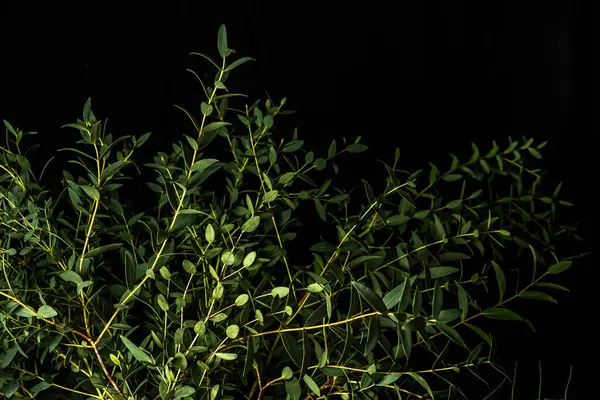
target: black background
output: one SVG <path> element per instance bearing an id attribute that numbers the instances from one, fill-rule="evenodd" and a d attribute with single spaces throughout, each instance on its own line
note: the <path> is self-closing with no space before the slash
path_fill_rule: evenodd
<path id="1" fill-rule="evenodd" d="M 307 146 L 325 151 L 332 138 L 361 136 L 371 150 L 349 166 L 353 175 L 374 176 L 375 157 L 391 161 L 395 146 L 401 147 L 403 167 L 415 170 L 432 161 L 440 165 L 449 165 L 448 153 L 469 154 L 471 140 L 487 150 L 493 138 L 503 145 L 509 135 L 516 138 L 523 134 L 551 142 L 544 150 L 545 164 L 556 181 L 564 180 L 563 193 L 577 205 L 574 216 L 582 221 L 583 234 L 591 243 L 592 203 L 595 178 L 592 154 L 598 115 L 595 100 L 597 68 L 594 14 L 570 1 L 556 2 L 439 2 L 363 2 L 354 6 L 342 3 L 325 7 L 301 2 L 171 2 L 75 3 L 71 6 L 20 4 L 15 10 L 2 3 L 0 45 L 0 117 L 23 129 L 37 131 L 44 146 L 35 153 L 41 166 L 60 147 L 71 145 L 78 139 L 76 131 L 59 128 L 79 118 L 84 101 L 91 95 L 96 116 L 109 119 L 109 127 L 114 135 L 154 132 L 147 148 L 148 157 L 193 130 L 189 121 L 173 104 L 196 110 L 202 98 L 198 82 L 184 69 L 192 67 L 201 75 L 215 73 L 188 53 L 195 51 L 216 55 L 216 33 L 221 22 L 228 26 L 229 46 L 240 56 L 252 56 L 259 61 L 237 69 L 228 82 L 234 91 L 249 94 L 249 103 L 268 94 L 276 101 L 287 96 L 289 107 L 300 112 L 287 118 L 291 128 L 296 125 Z M 574 278 L 588 275 L 592 263 L 589 258 L 564 276 L 573 293 L 561 300 L 561 304 L 532 308 L 530 318 L 538 328 L 538 335 L 531 335 L 525 327 L 513 324 L 498 333 L 501 341 L 499 354 L 510 368 L 516 358 L 523 360 L 518 388 L 523 399 L 537 396 L 537 360 L 543 361 L 545 398 L 561 398 L 570 363 L 574 366 L 575 379 L 585 371 L 578 363 L 592 334 L 584 333 L 577 309 L 583 307 L 584 288 Z M 576 398 L 573 385 L 570 399 Z"/>

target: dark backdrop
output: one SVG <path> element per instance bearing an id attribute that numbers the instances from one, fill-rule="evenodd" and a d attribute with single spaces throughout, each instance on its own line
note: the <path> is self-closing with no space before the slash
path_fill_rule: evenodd
<path id="1" fill-rule="evenodd" d="M 300 111 L 289 119 L 310 146 L 325 149 L 332 138 L 361 136 L 371 149 L 354 167 L 356 172 L 370 178 L 375 157 L 391 159 L 395 146 L 401 146 L 403 165 L 416 170 L 431 161 L 448 164 L 447 152 L 469 152 L 471 140 L 487 148 L 493 139 L 506 143 L 506 137 L 524 135 L 550 141 L 543 155 L 555 181 L 565 180 L 563 191 L 577 204 L 576 217 L 583 220 L 584 233 L 591 243 L 591 195 L 594 185 L 592 142 L 597 130 L 587 124 L 596 118 L 594 56 L 598 47 L 588 47 L 590 37 L 598 37 L 588 11 L 577 10 L 574 2 L 493 2 L 446 2 L 442 5 L 419 1 L 391 7 L 387 2 L 362 2 L 354 8 L 344 3 L 330 5 L 330 9 L 298 2 L 174 2 L 79 3 L 68 6 L 19 4 L 17 10 L 2 2 L 0 45 L 0 116 L 23 129 L 39 131 L 44 147 L 35 154 L 45 161 L 60 147 L 74 143 L 76 131 L 59 128 L 80 116 L 83 103 L 91 95 L 95 114 L 108 120 L 114 135 L 153 132 L 147 156 L 191 130 L 190 122 L 173 104 L 194 108 L 201 102 L 199 85 L 184 68 L 193 67 L 201 74 L 214 72 L 187 54 L 194 51 L 216 54 L 216 33 L 221 22 L 227 24 L 230 46 L 241 56 L 253 56 L 259 62 L 239 68 L 231 77 L 236 92 L 248 93 L 251 102 L 267 93 L 275 100 L 287 96 L 289 107 Z M 570 365 L 580 358 L 589 334 L 580 335 L 577 308 L 582 307 L 584 288 L 574 278 L 586 274 L 592 263 L 588 261 L 566 275 L 574 294 L 557 305 L 549 305 L 529 315 L 539 328 L 537 337 L 515 324 L 500 333 L 500 354 L 509 368 L 517 357 L 523 360 L 520 398 L 534 398 L 537 385 L 537 359 L 543 362 L 547 398 L 560 398 Z"/>

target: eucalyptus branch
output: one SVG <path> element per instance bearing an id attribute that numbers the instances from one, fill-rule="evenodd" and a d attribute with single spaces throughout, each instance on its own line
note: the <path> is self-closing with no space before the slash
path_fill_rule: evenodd
<path id="1" fill-rule="evenodd" d="M 59 191 L 45 189 L 21 150 L 30 135 L 4 120 L 6 142 L 0 146 L 0 367 L 0 395 L 38 397 L 67 391 L 71 397 L 117 400 L 151 398 L 287 398 L 291 400 L 359 396 L 374 398 L 405 395 L 432 400 L 435 394 L 458 389 L 454 383 L 457 371 L 469 370 L 472 377 L 486 382 L 487 375 L 505 374 L 493 361 L 491 336 L 475 324 L 478 317 L 530 322 L 507 307 L 515 298 L 556 302 L 550 291 L 568 289 L 544 278 L 567 271 L 578 257 L 556 255 L 558 248 L 570 249 L 570 240 L 582 240 L 574 226 L 556 224 L 556 215 L 573 204 L 561 197 L 561 184 L 551 189 L 538 163 L 544 144 L 523 136 L 502 146 L 494 142 L 486 154 L 473 143 L 470 159 L 461 161 L 454 154 L 449 168 L 434 165 L 413 172 L 401 166 L 398 148 L 390 165 L 378 159 L 386 171 L 356 182 L 363 191 L 338 186 L 337 175 L 347 173 L 340 157 L 369 150 L 360 138 L 331 140 L 326 154 L 311 150 L 295 128 L 292 134 L 279 130 L 279 120 L 287 114 L 285 97 L 276 105 L 271 98 L 251 104 L 228 87 L 228 76 L 253 58 L 232 58 L 224 25 L 217 34 L 218 60 L 196 52 L 216 74 L 190 72 L 200 84 L 202 98 L 198 114 L 179 107 L 190 121 L 191 136 L 185 135 L 139 169 L 134 156 L 151 135 L 113 137 L 92 111 L 91 100 L 86 101 L 81 117 L 67 126 L 82 136 L 76 147 L 61 149 L 75 169 L 64 170 Z M 122 181 L 132 178 L 138 172 L 152 194 L 134 198 L 121 192 Z M 533 265 L 525 275 L 518 272 L 513 296 L 506 295 L 508 265 L 522 265 L 522 256 Z M 498 295 L 495 306 L 483 310 L 477 287 Z M 220 159 L 212 158 L 212 141 L 226 147 Z M 461 325 L 474 331 L 483 341 L 478 343 L 463 335 Z M 384 189 L 377 194 L 371 185 L 378 175 L 385 179 Z M 314 259 L 301 265 L 290 254 L 310 254 Z M 441 352 L 432 340 L 443 335 L 449 338 Z M 424 358 L 413 349 L 428 341 Z M 464 359 L 452 347 L 472 349 Z M 303 224 L 313 230 L 307 235 L 297 228 Z M 471 388 L 468 384 L 457 393 L 465 397 Z M 518 282 L 526 275 L 532 282 Z"/>

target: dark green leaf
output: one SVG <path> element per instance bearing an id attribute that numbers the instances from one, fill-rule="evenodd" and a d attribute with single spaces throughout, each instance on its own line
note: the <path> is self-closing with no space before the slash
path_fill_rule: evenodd
<path id="1" fill-rule="evenodd" d="M 536 286 L 545 287 L 559 290 L 569 292 L 571 291 L 565 287 L 554 283 L 546 282 L 539 282 L 535 283 Z"/>
<path id="2" fill-rule="evenodd" d="M 41 392 L 53 386 L 51 384 L 47 382 L 40 382 L 34 386 L 28 390 L 30 391 L 33 396 L 36 396 Z"/>
<path id="3" fill-rule="evenodd" d="M 183 386 L 182 388 L 176 389 L 173 395 L 174 398 L 179 398 L 191 396 L 195 393 L 195 389 L 193 387 L 189 386 Z"/>
<path id="4" fill-rule="evenodd" d="M 446 252 L 438 255 L 439 260 L 442 262 L 446 262 L 455 261 L 459 260 L 470 259 L 471 257 L 464 253 L 458 252 Z"/>
<path id="5" fill-rule="evenodd" d="M 283 152 L 288 153 L 294 152 L 298 150 L 303 146 L 304 142 L 303 140 L 294 140 L 289 142 L 285 145 L 284 146 L 282 150 Z"/>
<path id="6" fill-rule="evenodd" d="M 301 396 L 302 393 L 300 385 L 297 379 L 295 377 L 294 379 L 285 381 L 285 386 L 286 392 L 289 396 L 290 400 L 299 400 Z"/>
<path id="7" fill-rule="evenodd" d="M 508 320 L 522 320 L 523 318 L 513 311 L 505 308 L 494 307 L 486 310 L 482 312 L 482 316 L 483 315 L 491 319 Z"/>
<path id="8" fill-rule="evenodd" d="M 435 320 L 438 316 L 441 311 L 443 304 L 443 293 L 440 281 L 439 280 L 435 282 L 434 290 L 432 302 L 432 316 Z"/>
<path id="9" fill-rule="evenodd" d="M 403 304 L 401 311 L 409 304 L 410 300 L 410 285 L 408 276 L 406 276 L 404 282 L 393 289 L 384 296 L 383 301 L 385 305 L 388 310 L 394 307 L 404 299 Z"/>
<path id="10" fill-rule="evenodd" d="M 123 245 L 120 243 L 113 243 L 107 245 L 95 248 L 91 250 L 86 253 L 85 258 L 90 258 L 98 255 L 102 253 L 120 248 Z"/>
<path id="11" fill-rule="evenodd" d="M 461 270 L 457 269 L 459 268 L 443 266 L 438 266 L 440 267 L 430 267 L 429 270 L 431 277 L 431 279 L 437 279 L 452 275 L 453 274 Z M 425 279 L 425 271 L 424 271 L 418 275 L 418 278 L 423 279 Z"/>
<path id="12" fill-rule="evenodd" d="M 315 393 L 319 398 L 321 395 L 320 389 L 319 387 L 312 378 L 308 375 L 304 375 L 303 378 L 304 381 L 312 392 Z"/>
<path id="13" fill-rule="evenodd" d="M 15 356 L 17 352 L 17 346 L 16 346 L 11 347 L 11 348 L 0 353 L 0 370 L 4 369 L 11 363 Z"/>
<path id="14" fill-rule="evenodd" d="M 60 272 L 59 275 L 64 281 L 69 282 L 75 283 L 77 285 L 81 284 L 83 281 L 80 275 L 74 271 L 70 270 L 67 270 Z"/>
<path id="15" fill-rule="evenodd" d="M 353 153 L 360 153 L 365 151 L 369 148 L 366 145 L 358 143 L 355 143 L 348 145 L 347 150 L 348 152 Z"/>
<path id="16" fill-rule="evenodd" d="M 506 281 L 504 273 L 500 266 L 493 260 L 491 260 L 495 273 L 498 286 L 499 290 L 499 301 L 502 302 L 506 287 Z"/>
<path id="17" fill-rule="evenodd" d="M 398 214 L 389 217 L 386 222 L 388 225 L 393 226 L 403 225 L 407 223 L 411 218 L 410 216 Z"/>
<path id="18" fill-rule="evenodd" d="M 376 386 L 381 386 L 390 385 L 398 380 L 401 376 L 400 374 L 390 374 L 388 375 L 384 375 L 382 379 L 378 382 L 377 382 Z"/>
<path id="19" fill-rule="evenodd" d="M 91 198 L 96 201 L 100 201 L 100 194 L 97 189 L 91 186 L 87 185 L 80 185 L 80 188 Z"/>
<path id="20" fill-rule="evenodd" d="M 464 325 L 468 327 L 472 330 L 478 335 L 490 346 L 492 346 L 492 342 L 490 337 L 488 334 L 478 327 L 474 325 L 468 323 L 464 323 Z"/>
<path id="21" fill-rule="evenodd" d="M 547 271 L 548 274 L 557 274 L 565 271 L 571 267 L 572 263 L 572 261 L 561 261 L 549 267 Z"/>
<path id="22" fill-rule="evenodd" d="M 374 350 L 379 340 L 380 332 L 381 334 L 379 316 L 375 315 L 370 318 L 367 340 L 364 354 L 366 356 Z"/>
<path id="23" fill-rule="evenodd" d="M 464 341 L 458 332 L 447 324 L 440 321 L 437 321 L 436 325 L 439 327 L 443 334 L 459 345 L 463 347 L 467 347 Z"/>
<path id="24" fill-rule="evenodd" d="M 408 376 L 409 375 L 423 387 L 427 392 L 431 398 L 433 400 L 435 400 L 432 390 L 426 380 L 418 374 L 414 372 L 407 372 Z"/>
<path id="25" fill-rule="evenodd" d="M 127 338 L 124 336 L 119 336 L 127 348 L 138 361 L 144 363 L 155 364 L 152 358 Z"/>
<path id="26" fill-rule="evenodd" d="M 298 367 L 302 367 L 302 354 L 299 348 L 298 343 L 292 334 L 288 332 L 280 332 L 281 336 L 284 347 L 291 359 Z"/>
<path id="27" fill-rule="evenodd" d="M 456 181 L 462 179 L 462 175 L 458 174 L 446 174 L 442 179 L 447 182 L 451 182 Z"/>
<path id="28" fill-rule="evenodd" d="M 218 32 L 218 49 L 220 56 L 224 58 L 227 56 L 228 44 L 227 37 L 227 33 L 225 25 L 221 25 Z"/>
<path id="29" fill-rule="evenodd" d="M 329 159 L 333 158 L 336 154 L 337 150 L 337 146 L 336 141 L 337 140 L 333 139 L 328 149 L 328 159 Z"/>
<path id="30" fill-rule="evenodd" d="M 226 67 L 224 72 L 228 72 L 249 61 L 254 61 L 256 60 L 250 57 L 243 57 L 241 58 L 236 60 Z"/>
<path id="31" fill-rule="evenodd" d="M 547 294 L 542 292 L 534 291 L 526 291 L 521 293 L 520 294 L 519 292 L 518 297 L 526 299 L 533 299 L 538 300 L 549 301 L 554 303 L 558 303 L 557 302 L 554 298 Z"/>
<path id="32" fill-rule="evenodd" d="M 384 303 L 380 297 L 370 288 L 359 282 L 353 280 L 352 284 L 358 292 L 367 302 L 372 308 L 379 312 L 383 313 L 387 313 L 387 309 Z"/>
<path id="33" fill-rule="evenodd" d="M 459 285 L 458 288 L 458 296 L 459 308 L 461 311 L 461 320 L 464 321 L 467 316 L 468 312 L 468 297 L 467 293 L 463 287 Z"/>

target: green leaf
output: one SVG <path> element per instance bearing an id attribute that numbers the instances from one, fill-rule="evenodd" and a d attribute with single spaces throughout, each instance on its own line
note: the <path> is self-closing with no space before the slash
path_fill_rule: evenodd
<path id="1" fill-rule="evenodd" d="M 221 25 L 218 32 L 218 41 L 217 39 L 218 50 L 221 57 L 225 58 L 227 55 L 228 46 L 227 35 L 226 27 L 225 25 Z"/>
<path id="2" fill-rule="evenodd" d="M 410 216 L 398 214 L 396 215 L 390 216 L 386 221 L 387 224 L 391 226 L 395 226 L 402 225 L 406 224 L 411 218 Z"/>
<path id="3" fill-rule="evenodd" d="M 254 216 L 249 219 L 243 224 L 242 229 L 245 232 L 252 232 L 257 229 L 260 223 L 260 217 L 258 216 Z"/>
<path id="4" fill-rule="evenodd" d="M 200 336 L 204 335 L 206 330 L 206 326 L 204 322 L 204 321 L 199 320 L 194 326 L 194 332 L 199 336 Z"/>
<path id="5" fill-rule="evenodd" d="M 387 374 L 389 375 L 384 375 L 382 379 L 378 382 L 377 382 L 376 386 L 383 386 L 390 385 L 398 380 L 401 376 L 400 374 Z"/>
<path id="6" fill-rule="evenodd" d="M 474 325 L 468 323 L 464 323 L 464 325 L 468 327 L 472 330 L 484 340 L 490 347 L 492 346 L 492 342 L 490 337 L 488 334 L 478 327 Z"/>
<path id="7" fill-rule="evenodd" d="M 316 394 L 318 398 L 319 397 L 321 396 L 320 388 L 319 387 L 313 379 L 308 375 L 304 375 L 303 378 L 304 381 L 312 392 Z"/>
<path id="8" fill-rule="evenodd" d="M 436 240 L 440 240 L 444 238 L 446 235 L 445 230 L 441 221 L 438 216 L 435 214 L 432 216 L 434 217 L 435 235 Z"/>
<path id="9" fill-rule="evenodd" d="M 536 300 L 549 301 L 554 303 L 558 303 L 557 302 L 554 298 L 547 294 L 542 292 L 534 291 L 526 291 L 521 293 L 520 294 L 519 292 L 518 297 L 526 299 L 532 299 Z"/>
<path id="10" fill-rule="evenodd" d="M 282 369 L 282 373 L 281 376 L 286 380 L 288 380 L 292 378 L 293 376 L 293 372 L 291 368 L 287 366 L 286 366 Z"/>
<path id="11" fill-rule="evenodd" d="M 494 269 L 499 290 L 499 301 L 502 302 L 506 287 L 506 282 L 505 275 L 501 267 L 493 260 L 491 260 Z"/>
<path id="12" fill-rule="evenodd" d="M 263 195 L 262 202 L 267 203 L 273 202 L 277 197 L 278 195 L 278 191 L 276 190 L 271 190 Z"/>
<path id="13" fill-rule="evenodd" d="M 303 140 L 294 140 L 289 142 L 285 145 L 284 146 L 282 150 L 283 152 L 288 153 L 294 152 L 298 150 L 303 146 L 304 142 Z"/>
<path id="14" fill-rule="evenodd" d="M 513 311 L 505 308 L 494 307 L 486 310 L 482 312 L 482 316 L 483 315 L 491 319 L 506 320 L 523 320 L 523 318 Z"/>
<path id="15" fill-rule="evenodd" d="M 470 259 L 471 257 L 464 253 L 460 252 L 446 252 L 438 255 L 439 260 L 442 262 L 448 262 L 461 260 Z"/>
<path id="16" fill-rule="evenodd" d="M 565 287 L 554 283 L 546 282 L 539 282 L 535 283 L 536 286 L 545 287 L 559 290 L 569 292 L 571 291 L 569 289 Z"/>
<path id="17" fill-rule="evenodd" d="M 240 326 L 233 324 L 235 325 L 231 325 L 226 328 L 226 335 L 231 339 L 236 339 L 239 333 L 240 328 L 238 327 Z"/>
<path id="18" fill-rule="evenodd" d="M 243 264 L 244 268 L 248 268 L 248 267 L 252 266 L 252 265 L 256 259 L 257 255 L 255 251 L 253 251 L 249 253 L 244 257 Z"/>
<path id="19" fill-rule="evenodd" d="M 217 121 L 219 122 L 214 122 L 209 124 L 205 126 L 202 132 L 205 133 L 215 131 L 221 128 L 232 124 L 230 123 L 225 122 Z"/>
<path id="20" fill-rule="evenodd" d="M 198 144 L 195 139 L 192 138 L 186 135 L 185 137 L 188 142 L 190 146 L 193 150 L 198 151 Z"/>
<path id="21" fill-rule="evenodd" d="M 280 296 L 278 297 L 282 298 L 286 297 L 289 293 L 290 288 L 281 286 L 280 287 L 276 287 L 271 290 L 271 296 L 275 297 L 276 296 Z"/>
<path id="22" fill-rule="evenodd" d="M 218 162 L 218 160 L 214 159 L 202 159 L 197 161 L 192 165 L 191 170 L 192 172 L 196 172 L 200 173 L 204 171 L 211 166 Z"/>
<path id="23" fill-rule="evenodd" d="M 394 307 L 404 299 L 405 301 L 403 302 L 404 308 L 410 301 L 410 285 L 408 276 L 406 276 L 404 282 L 396 287 L 390 291 L 384 296 L 383 301 L 385 305 L 388 310 Z"/>
<path id="24" fill-rule="evenodd" d="M 430 267 L 429 270 L 431 278 L 432 279 L 437 279 L 452 275 L 453 274 L 460 271 L 458 268 L 445 266 L 440 266 L 438 267 Z M 418 275 L 418 278 L 423 279 L 425 279 L 425 270 Z"/>
<path id="25" fill-rule="evenodd" d="M 454 209 L 461 205 L 462 204 L 462 200 L 460 199 L 456 199 L 451 201 L 446 204 L 446 208 L 450 209 Z"/>
<path id="26" fill-rule="evenodd" d="M 255 61 L 255 59 L 250 57 L 243 57 L 239 59 L 238 59 L 233 62 L 228 66 L 225 68 L 224 72 L 228 72 L 234 69 L 247 62 L 251 61 Z"/>
<path id="27" fill-rule="evenodd" d="M 145 363 L 154 364 L 154 360 L 137 346 L 127 338 L 124 336 L 120 336 L 120 338 L 127 348 L 132 354 L 134 358 L 140 362 Z"/>
<path id="28" fill-rule="evenodd" d="M 423 219 L 429 215 L 431 211 L 427 209 L 426 210 L 422 210 L 415 213 L 413 216 L 416 219 Z"/>
<path id="29" fill-rule="evenodd" d="M 216 400 L 219 393 L 220 387 L 219 383 L 218 385 L 217 383 L 216 385 L 212 387 L 210 394 L 210 399 L 212 400 Z"/>
<path id="30" fill-rule="evenodd" d="M 91 186 L 87 185 L 80 185 L 80 188 L 91 198 L 96 201 L 100 201 L 100 194 L 97 189 Z"/>
<path id="31" fill-rule="evenodd" d="M 184 260 L 182 264 L 184 265 L 182 265 L 184 269 L 188 274 L 193 275 L 196 273 L 196 267 L 192 262 L 188 260 Z"/>
<path id="32" fill-rule="evenodd" d="M 459 333 L 456 330 L 445 323 L 438 320 L 436 324 L 443 334 L 459 345 L 466 348 L 467 347 L 463 339 Z"/>
<path id="33" fill-rule="evenodd" d="M 374 350 L 379 340 L 380 334 L 381 333 L 380 326 L 379 315 L 375 315 L 370 317 L 367 340 L 364 354 L 366 356 Z"/>
<path id="34" fill-rule="evenodd" d="M 70 270 L 66 270 L 59 273 L 60 278 L 67 282 L 71 282 L 76 284 L 77 285 L 81 284 L 83 281 L 80 275 L 74 271 Z"/>
<path id="35" fill-rule="evenodd" d="M 379 312 L 383 313 L 387 313 L 388 310 L 385 305 L 381 298 L 370 288 L 361 283 L 356 281 L 352 281 L 351 283 L 358 292 L 367 302 L 372 308 Z"/>
<path id="36" fill-rule="evenodd" d="M 337 144 L 335 139 L 333 139 L 328 149 L 328 159 L 330 159 L 332 158 L 336 155 L 337 151 Z"/>
<path id="37" fill-rule="evenodd" d="M 37 319 L 47 319 L 52 318 L 58 315 L 57 311 L 50 306 L 48 305 L 42 305 L 37 311 Z"/>
<path id="38" fill-rule="evenodd" d="M 453 182 L 459 180 L 463 178 L 463 176 L 459 174 L 448 174 L 444 176 L 443 177 L 442 179 L 447 182 Z"/>
<path id="39" fill-rule="evenodd" d="M 286 380 L 285 383 L 285 388 L 290 400 L 299 400 L 301 396 L 302 393 L 300 385 L 297 379 L 293 378 L 292 380 Z"/>
<path id="40" fill-rule="evenodd" d="M 183 386 L 182 388 L 176 389 L 173 395 L 174 398 L 181 398 L 191 396 L 195 393 L 195 389 L 193 387 L 189 386 Z"/>
<path id="41" fill-rule="evenodd" d="M 225 360 L 231 361 L 236 359 L 238 355 L 234 353 L 226 353 L 218 352 L 214 355 L 218 358 Z"/>
<path id="42" fill-rule="evenodd" d="M 245 294 L 241 294 L 236 298 L 235 303 L 235 304 L 237 307 L 241 307 L 243 306 L 247 303 L 249 299 L 249 295 Z"/>
<path id="43" fill-rule="evenodd" d="M 561 261 L 549 267 L 547 271 L 548 274 L 558 274 L 563 272 L 570 268 L 572 264 L 572 261 Z"/>
<path id="44" fill-rule="evenodd" d="M 213 106 L 206 103 L 207 102 L 202 102 L 201 105 L 201 111 L 204 116 L 209 116 L 213 111 Z"/>
<path id="45" fill-rule="evenodd" d="M 468 312 L 468 297 L 467 293 L 463 287 L 459 285 L 458 288 L 458 296 L 459 308 L 461 311 L 461 321 L 464 321 L 467 316 Z"/>
<path id="46" fill-rule="evenodd" d="M 324 290 L 324 286 L 319 283 L 311 283 L 313 284 L 309 284 L 307 288 L 309 292 L 314 293 L 318 293 Z"/>
<path id="47" fill-rule="evenodd" d="M 536 149 L 531 147 L 527 148 L 527 149 L 531 155 L 538 159 L 541 159 L 542 157 L 541 153 Z"/>
<path id="48" fill-rule="evenodd" d="M 157 297 L 157 302 L 162 310 L 162 311 L 166 312 L 169 310 L 169 306 L 167 301 L 163 295 L 159 293 Z"/>
<path id="49" fill-rule="evenodd" d="M 86 253 L 85 258 L 91 258 L 98 255 L 108 251 L 114 250 L 119 248 L 122 247 L 122 243 L 114 243 L 98 247 L 91 250 Z"/>
<path id="50" fill-rule="evenodd" d="M 314 200 L 315 207 L 318 214 L 320 218 L 324 221 L 326 221 L 326 212 L 325 208 L 317 197 Z"/>
<path id="51" fill-rule="evenodd" d="M 434 290 L 432 302 L 432 315 L 434 319 L 438 317 L 443 305 L 443 293 L 440 281 L 439 280 L 435 282 Z"/>
<path id="52" fill-rule="evenodd" d="M 122 160 L 124 161 L 117 161 L 114 163 L 105 168 L 101 176 L 103 181 L 106 181 L 122 169 L 122 168 L 131 163 L 130 161 L 126 161 Z"/>
<path id="53" fill-rule="evenodd" d="M 432 400 L 436 400 L 431 389 L 429 385 L 425 379 L 418 374 L 414 372 L 407 372 L 408 376 L 409 375 L 423 387 L 427 392 L 431 398 Z"/>
<path id="54" fill-rule="evenodd" d="M 210 243 L 214 242 L 215 238 L 215 232 L 213 227 L 211 224 L 207 224 L 205 230 L 205 237 L 206 241 L 210 244 Z"/>
<path id="55" fill-rule="evenodd" d="M 16 346 L 11 347 L 11 348 L 0 353 L 0 370 L 4 369 L 11 363 L 15 356 L 18 350 Z"/>
<path id="56" fill-rule="evenodd" d="M 47 382 L 39 382 L 39 383 L 35 385 L 31 388 L 29 390 L 34 397 L 38 395 L 41 392 L 53 386 L 51 384 Z"/>
<path id="57" fill-rule="evenodd" d="M 350 153 L 360 153 L 365 151 L 369 148 L 366 145 L 358 143 L 349 144 L 346 150 Z"/>
<path id="58" fill-rule="evenodd" d="M 182 371 L 186 370 L 188 365 L 186 357 L 180 352 L 177 352 L 174 357 L 173 364 L 176 368 Z"/>

